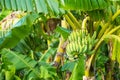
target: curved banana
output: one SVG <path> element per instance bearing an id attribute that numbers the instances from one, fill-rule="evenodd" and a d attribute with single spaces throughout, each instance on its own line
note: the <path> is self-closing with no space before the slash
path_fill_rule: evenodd
<path id="1" fill-rule="evenodd" d="M 81 30 L 77 31 L 73 31 L 68 38 L 69 43 L 68 43 L 66 48 L 66 52 L 69 57 L 74 58 L 76 56 L 77 56 L 81 55 L 85 53 L 86 54 L 91 52 L 93 47 L 97 41 L 96 38 L 96 32 L 94 32 L 93 36 L 90 36 L 90 35 L 87 30 Z"/>

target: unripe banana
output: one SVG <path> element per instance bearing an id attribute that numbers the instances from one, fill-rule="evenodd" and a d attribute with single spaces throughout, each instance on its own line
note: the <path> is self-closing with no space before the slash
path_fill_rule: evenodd
<path id="1" fill-rule="evenodd" d="M 69 53 L 70 52 L 69 43 L 66 48 L 66 53 Z"/>
<path id="2" fill-rule="evenodd" d="M 73 32 L 73 41 L 76 41 L 78 36 L 77 37 L 76 32 Z"/>
<path id="3" fill-rule="evenodd" d="M 92 40 L 89 34 L 88 34 L 87 38 L 88 40 L 88 44 L 91 44 Z"/>
<path id="4" fill-rule="evenodd" d="M 95 40 L 96 36 L 96 32 L 95 31 L 92 37 L 93 40 Z"/>
<path id="5" fill-rule="evenodd" d="M 79 51 L 79 53 L 82 53 L 83 48 L 82 45 L 78 45 L 80 46 Z"/>
<path id="6" fill-rule="evenodd" d="M 74 43 L 75 51 L 77 51 L 78 53 L 77 42 L 76 40 Z"/>
<path id="7" fill-rule="evenodd" d="M 82 44 L 82 38 L 80 37 L 79 36 L 77 42 L 81 42 L 79 43 Z"/>
<path id="8" fill-rule="evenodd" d="M 69 43 L 66 48 L 66 53 L 68 54 L 70 52 L 69 45 Z"/>
<path id="9" fill-rule="evenodd" d="M 87 37 L 85 37 L 84 41 L 85 39 L 85 45 L 89 44 L 88 43 Z"/>
<path id="10" fill-rule="evenodd" d="M 72 32 L 71 37 L 71 41 L 74 41 L 74 37 Z"/>
<path id="11" fill-rule="evenodd" d="M 96 34 L 95 32 L 91 38 L 89 33 L 88 35 L 88 31 L 86 30 L 80 30 L 78 31 L 73 31 L 68 38 L 69 43 L 68 44 L 66 48 L 66 53 L 67 53 L 69 57 L 73 57 L 74 58 L 76 54 L 78 56 L 83 54 L 84 53 L 89 53 L 91 51 L 97 40 L 95 40 L 96 36 Z"/>
<path id="12" fill-rule="evenodd" d="M 70 42 L 69 47 L 70 52 L 72 52 L 72 50 L 71 46 L 72 46 Z"/>
<path id="13" fill-rule="evenodd" d="M 69 41 L 71 41 L 71 37 L 69 35 L 68 40 Z"/>
<path id="14" fill-rule="evenodd" d="M 82 38 L 86 37 L 85 36 L 85 31 L 83 29 L 82 34 Z"/>
<path id="15" fill-rule="evenodd" d="M 87 48 L 86 44 L 83 48 L 83 53 L 86 53 L 87 52 Z"/>
<path id="16" fill-rule="evenodd" d="M 89 50 L 91 50 L 92 49 L 92 45 L 90 43 L 89 45 Z"/>
<path id="17" fill-rule="evenodd" d="M 77 51 L 78 53 L 79 51 L 79 45 L 77 40 L 75 44 L 76 45 Z"/>
<path id="18" fill-rule="evenodd" d="M 82 45 L 86 45 L 86 42 L 84 37 L 82 40 Z"/>
<path id="19" fill-rule="evenodd" d="M 71 42 L 72 51 L 76 51 L 75 50 L 74 42 Z"/>
<path id="20" fill-rule="evenodd" d="M 79 32 L 80 31 L 76 31 L 77 38 L 78 37 L 80 37 Z"/>
<path id="21" fill-rule="evenodd" d="M 68 38 L 69 42 L 71 42 L 73 38 L 72 37 L 72 32 Z"/>
<path id="22" fill-rule="evenodd" d="M 80 29 L 79 34 L 79 35 L 82 39 L 82 31 Z"/>
<path id="23" fill-rule="evenodd" d="M 69 50 L 70 50 L 68 54 L 70 54 L 70 56 L 72 51 L 71 44 L 69 44 Z"/>

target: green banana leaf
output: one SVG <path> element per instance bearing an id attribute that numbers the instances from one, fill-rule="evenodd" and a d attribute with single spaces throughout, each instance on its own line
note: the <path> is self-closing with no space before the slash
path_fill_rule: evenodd
<path id="1" fill-rule="evenodd" d="M 75 66 L 76 62 L 75 61 L 73 62 L 69 62 L 63 65 L 61 69 L 61 71 L 68 71 L 72 72 Z"/>
<path id="2" fill-rule="evenodd" d="M 30 32 L 32 26 L 35 20 L 39 17 L 38 14 L 29 14 L 27 15 L 20 20 L 14 25 L 13 26 L 12 30 L 9 32 L 8 32 L 6 37 L 2 39 L 0 39 L 0 49 L 5 48 L 13 48 L 19 41 L 27 36 Z"/>
<path id="3" fill-rule="evenodd" d="M 86 11 L 90 11 L 99 9 L 103 9 L 107 7 L 107 2 L 104 0 L 61 0 L 62 5 L 65 9 L 76 10 Z"/>
<path id="4" fill-rule="evenodd" d="M 50 56 L 51 56 L 58 50 L 55 48 L 50 48 L 52 47 L 48 48 L 48 50 L 44 53 L 40 59 L 40 61 L 45 61 L 46 62 Z"/>
<path id="5" fill-rule="evenodd" d="M 12 63 L 15 67 L 17 70 L 25 68 L 27 68 L 27 67 L 31 69 L 32 70 L 34 70 L 34 66 L 38 63 L 25 55 L 23 55 L 17 52 L 14 52 L 8 49 L 3 49 L 1 52 L 2 56 L 8 57 L 7 58 L 11 63 L 12 61 Z"/>
<path id="6" fill-rule="evenodd" d="M 40 67 L 40 73 L 41 73 L 40 77 L 46 80 L 59 80 L 58 76 L 56 72 L 56 68 L 52 66 L 51 65 L 46 63 L 42 61 L 38 64 L 43 65 L 41 66 Z M 41 80 L 42 80 L 42 79 L 41 78 Z"/>
<path id="7" fill-rule="evenodd" d="M 64 11 L 59 8 L 59 4 L 57 0 L 0 0 L 0 8 L 1 8 L 5 10 L 13 10 L 11 11 L 15 10 L 13 11 L 19 11 L 17 10 L 22 11 L 32 12 L 43 13 L 48 14 L 49 12 L 53 12 L 53 14 L 57 15 L 62 13 L 66 13 Z"/>
<path id="8" fill-rule="evenodd" d="M 15 66 L 11 65 L 6 65 L 7 69 L 3 69 L 3 67 L 0 71 L 0 79 L 3 80 L 21 80 L 20 77 L 18 77 L 15 73 L 16 71 Z M 4 63 L 3 62 L 3 64 L 4 64 Z"/>
<path id="9" fill-rule="evenodd" d="M 1 52 L 2 57 L 6 57 L 15 67 L 16 70 L 26 69 L 24 68 L 28 69 L 32 74 L 33 72 L 35 76 L 40 77 L 39 75 L 40 75 L 38 71 L 35 67 L 37 63 L 36 61 L 25 55 L 21 54 L 17 52 L 14 52 L 8 49 L 3 49 Z"/>
<path id="10" fill-rule="evenodd" d="M 82 80 L 83 77 L 85 72 L 85 58 L 82 54 L 82 56 L 80 56 L 80 58 L 77 63 L 76 63 L 71 76 L 70 79 L 71 80 Z"/>
<path id="11" fill-rule="evenodd" d="M 104 0 L 59 0 L 61 1 L 53 0 L 33 0 L 35 1 L 29 0 L 0 0 L 0 6 L 2 9 L 15 10 L 19 10 L 23 11 L 32 12 L 37 11 L 39 13 L 44 13 L 46 14 L 52 11 L 53 13 L 53 14 L 57 15 L 62 13 L 64 14 L 65 12 L 59 8 L 61 6 L 58 4 L 62 4 L 63 7 L 61 8 L 73 10 L 78 10 L 78 9 L 82 11 L 91 11 L 99 9 L 99 10 L 102 9 L 106 8 L 107 6 L 107 2 Z"/>
<path id="12" fill-rule="evenodd" d="M 12 65 L 8 65 L 8 69 L 10 70 L 6 70 L 5 73 L 5 80 L 21 80 L 19 77 L 15 75 L 15 67 Z"/>
<path id="13" fill-rule="evenodd" d="M 55 30 L 55 32 L 57 32 L 61 34 L 64 39 L 67 39 L 70 34 L 71 31 L 62 27 L 58 26 Z"/>

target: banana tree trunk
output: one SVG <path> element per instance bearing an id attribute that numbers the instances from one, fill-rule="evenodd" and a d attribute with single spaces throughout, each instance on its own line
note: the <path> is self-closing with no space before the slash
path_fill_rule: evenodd
<path id="1" fill-rule="evenodd" d="M 53 66 L 58 67 L 61 62 L 64 52 L 64 48 L 63 50 L 62 46 L 64 43 L 64 42 L 63 38 L 60 38 L 60 41 L 58 49 L 55 57 Z"/>
<path id="2" fill-rule="evenodd" d="M 61 35 L 60 41 L 56 55 L 54 59 L 54 62 L 53 66 L 58 67 L 61 62 L 63 65 L 64 58 L 63 57 L 66 46 L 67 42 L 66 43 L 64 39 Z M 65 28 L 67 28 L 67 25 L 65 20 L 64 19 L 61 23 L 61 27 L 62 26 Z"/>

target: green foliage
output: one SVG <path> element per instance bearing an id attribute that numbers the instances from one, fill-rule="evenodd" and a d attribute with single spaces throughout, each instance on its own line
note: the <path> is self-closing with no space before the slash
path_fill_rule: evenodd
<path id="1" fill-rule="evenodd" d="M 75 61 L 73 62 L 69 62 L 63 65 L 61 69 L 63 71 L 68 71 L 72 72 L 75 66 L 76 62 Z"/>
<path id="2" fill-rule="evenodd" d="M 56 69 L 49 64 L 48 64 L 44 62 L 38 62 L 32 59 L 26 55 L 24 55 L 20 53 L 11 51 L 7 49 L 3 49 L 1 52 L 2 57 L 4 61 L 2 61 L 3 63 L 2 67 L 1 65 L 2 69 L 1 69 L 2 71 L 0 73 L 1 78 L 2 78 L 4 74 L 5 76 L 5 80 L 13 80 L 13 79 L 17 80 L 21 80 L 23 78 L 24 79 L 22 80 L 31 79 L 46 79 L 50 78 L 50 79 L 54 80 L 58 79 L 56 72 Z M 22 78 L 19 77 L 17 77 L 16 72 L 17 70 L 17 75 L 19 72 L 19 74 Z"/>
<path id="3" fill-rule="evenodd" d="M 40 74 L 41 73 L 40 77 L 44 79 L 50 79 L 55 80 L 59 80 L 57 74 L 56 73 L 56 69 L 52 66 L 43 62 L 39 63 L 43 66 L 40 67 L 41 72 L 40 70 Z"/>
<path id="4" fill-rule="evenodd" d="M 67 9 L 78 10 L 78 9 L 82 11 L 90 11 L 98 9 L 102 9 L 106 8 L 107 4 L 108 3 L 104 0 L 61 0 L 62 3 L 63 1 L 63 6 Z"/>
<path id="5" fill-rule="evenodd" d="M 12 79 L 17 80 L 22 80 L 16 75 L 15 74 L 15 67 L 12 65 L 8 65 L 8 68 L 6 70 L 4 69 L 1 70 L 0 74 L 1 80 L 14 80 Z M 4 74 L 5 77 L 3 77 Z"/>
<path id="6" fill-rule="evenodd" d="M 17 10 L 23 11 L 32 12 L 43 13 L 47 14 L 50 13 L 51 10 L 54 15 L 58 15 L 62 13 L 62 14 L 65 13 L 64 10 L 59 8 L 59 4 L 57 0 L 33 0 L 35 1 L 29 0 L 19 0 L 21 1 L 17 0 L 7 0 L 3 1 L 5 0 L 0 0 L 0 7 L 2 7 L 2 9 L 12 10 L 19 11 Z"/>
<path id="7" fill-rule="evenodd" d="M 31 68 L 29 69 L 33 70 L 35 66 L 37 63 L 37 62 L 31 59 L 25 55 L 20 54 L 16 52 L 11 51 L 7 49 L 3 49 L 1 52 L 2 56 L 5 56 L 11 63 L 12 61 L 12 63 L 15 67 L 17 70 L 25 68 Z"/>
<path id="8" fill-rule="evenodd" d="M 105 75 L 105 65 L 109 59 L 108 55 L 107 57 L 108 53 L 108 47 L 106 43 L 104 41 L 100 48 L 98 52 L 98 55 L 96 57 L 96 62 L 94 63 L 96 74 L 95 73 L 96 79 L 101 80 L 103 75 Z"/>
<path id="9" fill-rule="evenodd" d="M 0 47 L 1 49 L 4 48 L 13 48 L 21 39 L 25 38 L 25 35 L 26 37 L 29 33 L 31 29 L 31 27 L 36 19 L 39 17 L 37 14 L 29 14 L 27 15 L 20 20 L 19 22 L 14 25 L 12 30 L 9 32 L 5 38 L 1 39 L 0 43 Z"/>
<path id="10" fill-rule="evenodd" d="M 8 10 L 4 10 L 0 12 L 0 20 L 1 20 L 7 16 L 7 15 L 11 13 L 12 12 Z"/>
<path id="11" fill-rule="evenodd" d="M 58 49 L 54 48 L 51 48 L 51 47 L 41 56 L 40 61 L 45 61 L 46 62 L 50 56 L 54 56 L 53 55 L 56 51 Z"/>
<path id="12" fill-rule="evenodd" d="M 116 60 L 120 65 L 120 56 L 119 51 L 120 53 L 119 45 L 120 47 L 120 41 L 119 41 L 115 39 L 115 41 L 113 38 L 114 43 L 113 44 L 113 50 L 111 59 L 114 60 Z"/>
<path id="13" fill-rule="evenodd" d="M 72 74 L 70 78 L 70 80 L 82 80 L 83 76 L 85 72 L 85 58 L 82 54 L 82 56 L 80 56 L 80 58 L 77 63 L 76 63 L 74 68 L 72 72 Z"/>
<path id="14" fill-rule="evenodd" d="M 5 80 L 65 80 L 66 72 L 67 70 L 73 74 L 69 75 L 69 80 L 82 80 L 83 76 L 90 77 L 94 75 L 96 79 L 101 80 L 103 76 L 108 75 L 112 77 L 113 75 L 108 74 L 107 72 L 114 72 L 115 80 L 119 79 L 119 70 L 120 58 L 119 54 L 120 36 L 115 32 L 120 29 L 119 22 L 119 16 L 120 12 L 115 15 L 116 11 L 120 9 L 119 1 L 99 0 L 0 0 L 0 8 L 6 11 L 1 12 L 0 19 L 1 20 L 10 12 L 5 10 L 18 11 L 22 11 L 27 12 L 25 16 L 13 26 L 11 31 L 7 33 L 5 37 L 0 39 L 0 79 Z M 49 34 L 45 29 L 49 28 L 47 21 L 48 18 L 60 17 L 63 18 L 66 16 L 69 25 L 64 27 L 71 27 L 70 25 L 73 25 L 73 27 L 79 27 L 71 33 L 71 31 L 62 27 L 57 26 L 55 30 Z M 77 20 L 83 21 L 84 15 L 90 17 L 90 23 L 86 21 L 86 26 L 83 26 L 88 28 L 88 33 L 87 31 L 80 30 L 81 24 Z M 67 59 L 63 53 L 68 53 L 66 54 L 74 59 L 74 61 Z M 64 40 L 68 40 L 68 44 L 62 44 Z M 107 62 L 112 59 L 114 64 Z M 73 15 L 68 11 L 73 9 Z M 65 13 L 65 10 L 68 10 L 66 14 L 67 15 L 60 15 Z M 55 68 L 52 64 L 53 63 L 59 67 Z M 106 64 L 111 64 L 115 66 L 107 66 Z M 55 62 L 53 57 L 59 57 L 57 58 Z M 78 9 L 80 13 L 75 14 Z M 61 35 L 65 39 L 61 40 Z M 88 75 L 85 74 L 85 71 L 87 71 Z M 47 41 L 51 41 L 50 45 Z M 73 16 L 76 15 L 77 19 Z M 95 25 L 95 29 L 92 29 L 94 26 Z M 114 44 L 110 45 L 110 43 L 111 42 Z M 90 29 L 92 33 L 89 33 Z M 95 30 L 95 32 L 92 36 L 92 34 Z M 75 60 L 76 57 L 80 57 Z M 60 63 L 57 63 L 57 59 Z M 109 69 L 113 70 L 115 71 L 111 71 Z M 56 56 L 56 52 L 58 53 Z"/>
<path id="15" fill-rule="evenodd" d="M 56 32 L 60 33 L 65 40 L 67 39 L 70 34 L 70 30 L 66 29 L 62 27 L 58 27 L 55 29 L 55 33 Z"/>
<path id="16" fill-rule="evenodd" d="M 10 70 L 7 68 L 4 69 L 6 70 L 3 69 L 4 67 L 2 67 L 2 71 L 4 72 L 3 76 L 1 75 L 2 78 L 5 74 L 6 77 L 5 80 L 13 80 L 13 79 L 17 80 L 21 80 L 19 76 L 18 78 L 15 74 L 15 73 L 19 73 L 19 75 L 20 75 L 26 79 L 24 80 L 26 80 L 27 77 L 27 79 L 34 78 L 40 78 L 39 75 L 41 73 L 37 72 L 40 71 L 36 68 L 39 66 L 35 67 L 35 66 L 37 63 L 37 62 L 33 60 L 29 57 L 25 55 L 23 55 L 19 53 L 4 49 L 3 49 L 1 53 L 2 54 L 2 58 L 8 60 L 7 63 L 4 59 L 4 61 L 2 61 L 4 65 L 2 66 L 8 66 L 9 68 L 9 64 L 5 64 L 8 63 L 9 63 L 9 62 L 13 64 L 11 68 L 10 69 L 14 69 L 14 74 L 13 72 L 11 73 L 12 72 L 7 70 Z M 20 69 L 22 73 L 20 73 L 19 72 Z M 24 72 L 22 72 L 23 69 Z M 27 72 L 27 76 L 26 74 Z M 6 53 L 8 54 L 5 54 Z M 22 76 L 23 75 L 25 76 Z"/>
<path id="17" fill-rule="evenodd" d="M 35 23 L 32 27 L 31 25 L 31 29 L 28 35 L 26 36 L 25 37 L 25 38 L 20 41 L 13 49 L 13 50 L 21 52 L 26 54 L 27 52 L 28 54 L 31 49 L 34 53 L 41 51 L 39 52 L 42 52 L 48 48 L 47 45 L 47 37 L 50 37 L 48 36 L 47 35 L 43 33 L 42 28 L 41 27 L 43 26 L 39 26 L 42 24 Z"/>

